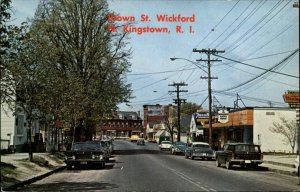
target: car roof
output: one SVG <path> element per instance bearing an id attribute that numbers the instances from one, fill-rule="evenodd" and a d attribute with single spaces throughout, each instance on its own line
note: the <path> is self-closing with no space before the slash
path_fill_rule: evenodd
<path id="1" fill-rule="evenodd" d="M 192 142 L 192 145 L 198 144 L 205 145 L 210 145 L 208 143 L 204 142 Z"/>
<path id="2" fill-rule="evenodd" d="M 227 143 L 224 145 L 253 145 L 258 146 L 260 145 L 248 143 Z"/>

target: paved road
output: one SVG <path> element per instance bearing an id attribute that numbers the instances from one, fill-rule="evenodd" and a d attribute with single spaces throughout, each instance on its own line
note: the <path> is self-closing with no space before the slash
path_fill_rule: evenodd
<path id="1" fill-rule="evenodd" d="M 256 170 L 237 167 L 230 170 L 216 167 L 214 161 L 188 160 L 181 156 L 176 156 L 172 155 L 168 152 L 160 152 L 156 144 L 148 143 L 144 146 L 138 146 L 134 143 L 127 141 L 114 141 L 116 151 L 113 157 L 104 169 L 84 169 L 66 170 L 52 175 L 44 179 L 30 185 L 20 190 L 25 191 L 122 191 L 294 191 L 299 190 L 298 179 L 295 177 L 278 174 L 261 169 Z"/>

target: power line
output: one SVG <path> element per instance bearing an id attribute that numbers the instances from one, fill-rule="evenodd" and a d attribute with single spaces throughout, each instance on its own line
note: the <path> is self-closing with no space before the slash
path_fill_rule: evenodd
<path id="1" fill-rule="evenodd" d="M 259 78 L 260 77 L 261 77 L 271 71 L 271 70 L 276 68 L 281 65 L 289 59 L 295 56 L 295 54 L 300 50 L 298 49 L 296 50 L 285 58 L 278 63 L 273 66 L 267 70 L 253 78 L 249 80 L 247 80 L 247 81 L 240 84 L 227 89 L 221 90 L 221 92 L 232 90 L 243 86 Z"/>
<path id="2" fill-rule="evenodd" d="M 262 28 L 270 21 L 275 18 L 275 16 L 283 10 L 290 2 L 290 1 L 286 4 L 278 11 L 268 20 L 260 27 L 255 31 L 251 34 L 250 33 L 261 23 L 273 12 L 276 10 L 276 9 L 282 2 L 279 1 L 269 12 L 265 15 L 253 26 L 236 41 L 235 42 L 234 44 L 236 44 L 242 40 L 243 38 L 244 40 L 239 44 L 234 46 L 234 45 L 227 47 L 226 50 L 228 49 L 227 54 L 231 52 L 241 45 L 243 43 L 253 36 L 255 34 Z M 279 4 L 278 6 L 276 5 Z M 244 39 L 245 38 L 247 39 Z M 231 47 L 233 48 L 230 48 Z"/>
<path id="3" fill-rule="evenodd" d="M 235 4 L 225 15 L 213 28 L 214 30 L 226 17 L 237 5 L 240 1 L 240 0 L 235 3 Z M 198 44 L 194 47 L 198 47 L 206 38 L 207 40 L 207 37 L 211 34 L 212 30 L 210 30 L 210 31 Z"/>
<path id="4" fill-rule="evenodd" d="M 241 10 L 241 14 L 227 27 L 215 40 L 208 45 L 208 47 L 212 47 L 210 46 L 219 39 L 232 25 L 247 11 L 245 10 L 248 10 L 250 6 L 255 2 L 253 0 L 242 12 Z"/>
<path id="5" fill-rule="evenodd" d="M 267 69 L 260 67 L 259 67 L 245 63 L 232 59 L 222 56 L 214 54 L 212 55 L 225 59 L 238 63 L 248 66 L 259 69 L 269 72 L 270 72 L 282 75 L 295 78 L 299 78 L 300 77 L 296 76 L 288 74 L 275 71 L 271 69 Z M 299 51 L 299 49 L 296 50 L 292 53 L 292 55 Z"/>

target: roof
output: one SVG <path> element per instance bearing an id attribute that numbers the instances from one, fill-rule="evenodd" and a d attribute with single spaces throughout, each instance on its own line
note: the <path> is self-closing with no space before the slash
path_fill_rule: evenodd
<path id="1" fill-rule="evenodd" d="M 208 145 L 210 145 L 208 143 L 204 142 L 192 142 L 193 146 L 195 144 Z"/>
<path id="2" fill-rule="evenodd" d="M 226 144 L 233 145 L 257 145 L 259 144 L 247 143 L 225 143 L 226 146 Z"/>
<path id="3" fill-rule="evenodd" d="M 131 111 L 117 111 L 114 116 L 115 119 L 119 119 L 134 120 L 141 120 L 141 119 L 137 112 Z"/>

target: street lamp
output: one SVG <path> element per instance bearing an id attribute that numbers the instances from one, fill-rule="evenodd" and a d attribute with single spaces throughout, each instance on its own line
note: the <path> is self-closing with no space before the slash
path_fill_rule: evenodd
<path id="1" fill-rule="evenodd" d="M 195 62 L 185 58 L 181 58 L 173 57 L 169 59 L 172 61 L 179 60 L 183 60 L 187 61 L 191 63 L 200 69 L 207 74 L 209 73 L 202 68 L 200 67 L 207 67 L 203 65 L 201 65 L 197 62 Z"/>

